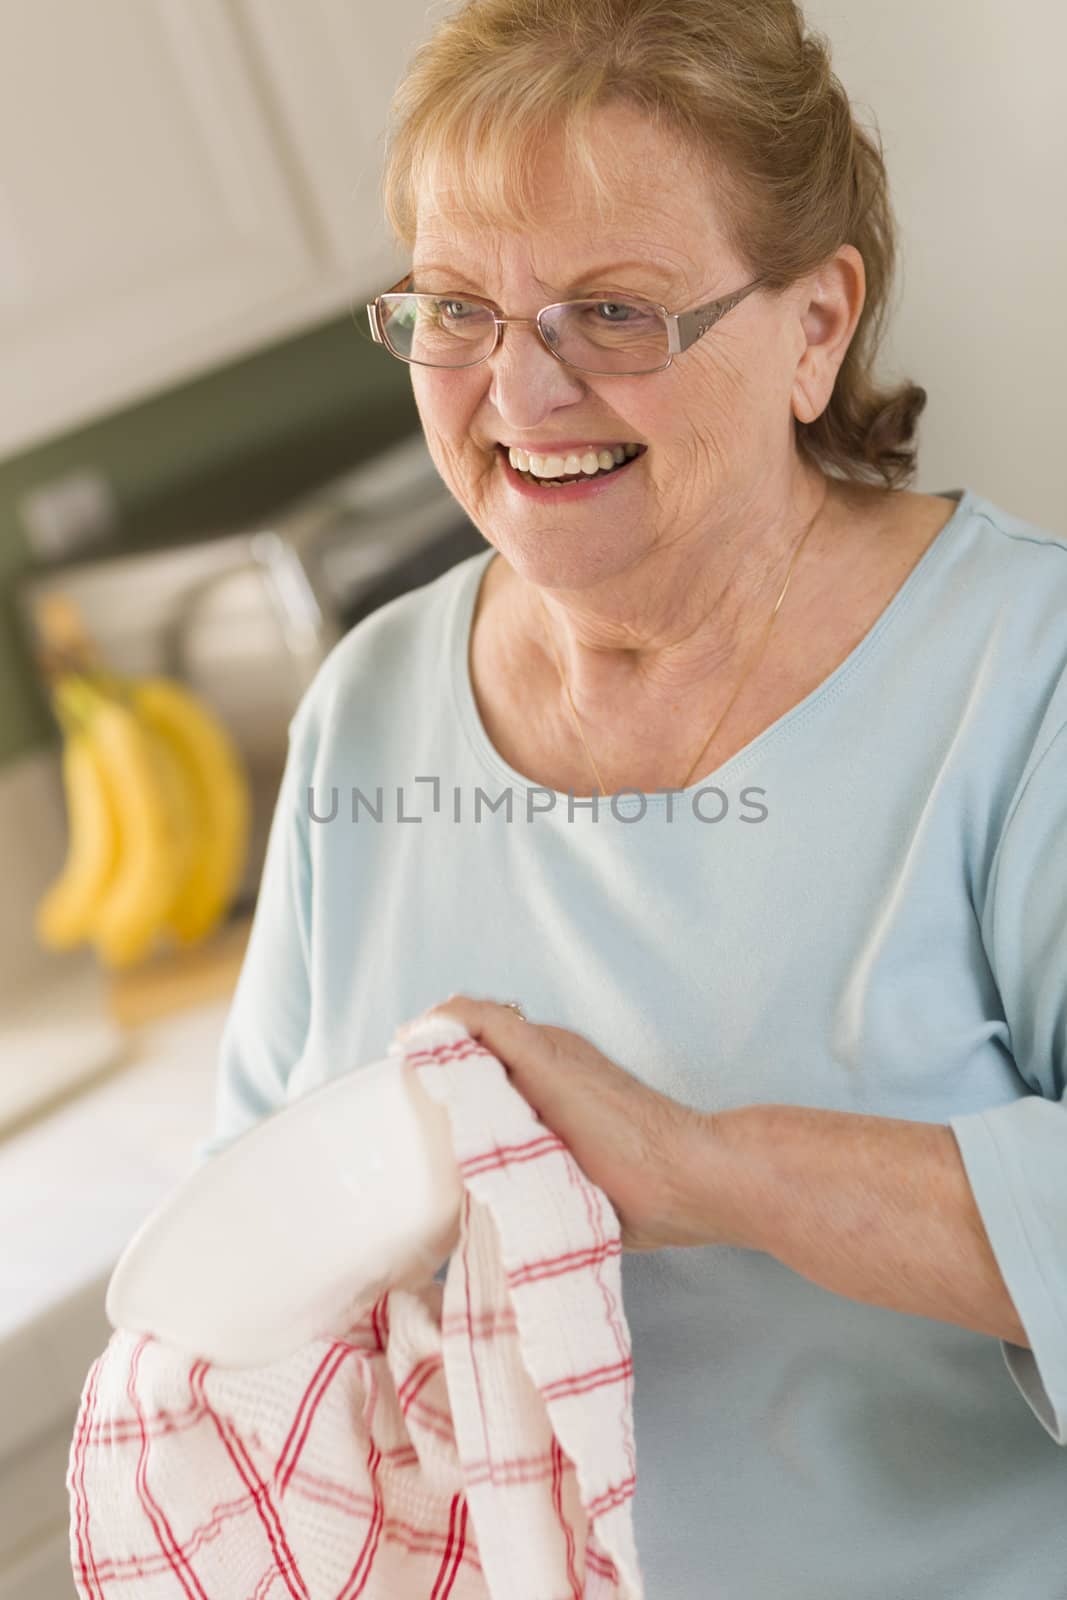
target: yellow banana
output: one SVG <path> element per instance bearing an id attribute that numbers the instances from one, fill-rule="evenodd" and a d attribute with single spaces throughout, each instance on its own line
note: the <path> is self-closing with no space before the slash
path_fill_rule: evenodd
<path id="1" fill-rule="evenodd" d="M 196 811 L 187 774 L 166 743 L 136 713 L 131 705 L 83 682 L 83 689 L 91 705 L 87 724 L 106 771 L 120 838 L 118 865 L 92 916 L 90 933 L 99 958 L 110 967 L 126 967 L 148 955 L 163 930 L 168 914 L 191 862 Z"/>
<path id="2" fill-rule="evenodd" d="M 118 830 L 108 786 L 106 770 L 89 730 L 72 722 L 68 724 L 62 755 L 62 770 L 70 839 L 64 868 L 37 906 L 35 925 L 38 938 L 45 947 L 55 950 L 68 950 L 88 937 L 94 911 L 116 868 L 118 857 Z M 64 700 L 65 690 L 57 687 L 58 700 Z"/>
<path id="3" fill-rule="evenodd" d="M 161 676 L 136 680 L 131 686 L 132 701 L 140 717 L 166 742 L 183 765 L 195 796 L 197 841 L 190 865 L 167 916 L 167 926 L 186 946 L 204 939 L 227 914 L 239 885 L 247 856 L 251 807 L 247 776 L 239 751 L 224 724 L 201 699 L 181 683 Z"/>

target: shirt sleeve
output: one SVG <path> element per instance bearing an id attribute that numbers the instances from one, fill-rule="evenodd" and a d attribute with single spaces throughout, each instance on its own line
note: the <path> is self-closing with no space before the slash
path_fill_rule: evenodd
<path id="1" fill-rule="evenodd" d="M 983 914 L 983 935 L 1009 1027 L 1013 1058 L 1029 1090 L 1008 1104 L 950 1119 L 990 1245 L 1032 1348 L 1000 1341 L 1010 1377 L 1055 1443 L 1067 1446 L 1067 723 L 1063 723 L 1026 773 L 1009 813 L 993 860 Z"/>
<path id="2" fill-rule="evenodd" d="M 304 1049 L 310 1023 L 311 880 L 306 799 L 312 737 L 306 695 L 289 723 L 287 757 L 271 823 L 262 874 L 246 951 L 222 1034 L 218 1054 L 213 1135 L 195 1147 L 192 1166 L 196 1169 L 247 1129 L 285 1103 L 288 1078 Z"/>

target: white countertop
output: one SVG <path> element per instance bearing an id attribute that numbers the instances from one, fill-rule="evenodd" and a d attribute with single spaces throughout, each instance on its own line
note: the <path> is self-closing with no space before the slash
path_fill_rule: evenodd
<path id="1" fill-rule="evenodd" d="M 105 982 L 97 962 L 81 953 L 76 960 L 68 955 L 44 975 L 19 985 L 16 995 L 0 995 L 0 1150 L 8 1137 L 57 1107 L 75 1091 L 129 1059 L 131 1039 L 108 1013 Z"/>
<path id="2" fill-rule="evenodd" d="M 143 1221 L 192 1169 L 194 1149 L 212 1130 L 218 1048 L 230 998 L 128 1031 L 125 1061 L 32 1124 L 0 1140 L 0 1442 L 0 1458 L 77 1406 L 89 1367 L 111 1336 L 103 1311 L 105 1286 L 124 1248 Z"/>

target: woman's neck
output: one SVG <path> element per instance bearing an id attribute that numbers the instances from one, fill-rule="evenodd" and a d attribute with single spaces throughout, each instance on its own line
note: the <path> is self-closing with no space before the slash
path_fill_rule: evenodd
<path id="1" fill-rule="evenodd" d="M 789 590 L 782 609 L 802 586 L 798 581 L 805 556 L 812 567 L 827 556 L 835 521 L 829 479 L 809 479 L 805 497 L 779 516 L 768 515 L 761 530 L 725 531 L 709 551 L 707 539 L 701 546 L 658 545 L 629 570 L 586 589 L 553 592 L 513 574 L 513 597 L 521 634 L 543 652 L 548 668 L 557 675 L 557 657 L 580 717 L 614 722 L 624 707 L 675 709 L 691 692 L 705 691 L 709 681 L 759 644 L 789 573 Z M 804 551 L 790 572 L 790 561 L 805 533 Z"/>

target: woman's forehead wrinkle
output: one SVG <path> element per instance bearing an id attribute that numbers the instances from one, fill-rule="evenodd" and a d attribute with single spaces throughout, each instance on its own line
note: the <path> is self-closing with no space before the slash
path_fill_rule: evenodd
<path id="1" fill-rule="evenodd" d="M 424 193 L 425 207 L 420 205 L 411 272 L 417 275 L 434 266 L 456 272 L 456 287 L 499 300 L 505 292 L 505 264 L 510 248 L 517 247 L 517 258 L 549 303 L 580 293 L 583 288 L 615 288 L 670 304 L 687 302 L 702 291 L 723 252 L 706 209 L 694 220 L 691 196 L 653 193 L 617 214 L 611 227 L 599 227 L 583 216 L 580 206 L 565 207 L 570 220 L 548 211 L 544 218 L 532 218 L 522 232 L 494 227 L 478 220 L 439 191 Z M 559 256 L 561 238 L 565 240 L 566 256 Z M 545 273 L 543 277 L 533 270 L 534 263 Z"/>
<path id="2" fill-rule="evenodd" d="M 616 274 L 639 278 L 651 288 L 657 288 L 666 292 L 684 278 L 676 269 L 660 266 L 650 258 L 634 260 L 606 260 L 583 270 L 577 270 L 555 282 L 544 280 L 531 271 L 530 276 L 544 293 L 561 296 L 569 293 L 584 284 L 606 283 L 608 277 Z M 413 262 L 412 273 L 418 278 L 431 271 L 453 274 L 457 281 L 456 286 L 462 287 L 458 280 L 473 284 L 487 281 L 485 270 L 469 272 L 455 264 L 454 258 L 450 257 L 446 262 Z"/>
<path id="3" fill-rule="evenodd" d="M 582 284 L 607 279 L 609 274 L 628 275 L 645 280 L 650 288 L 675 293 L 701 274 L 695 262 L 686 256 L 669 256 L 653 245 L 631 238 L 615 241 L 597 238 L 584 247 L 572 246 L 566 258 L 553 268 L 553 275 L 542 277 L 530 267 L 529 276 L 546 294 L 562 296 Z M 485 283 L 494 276 L 494 252 L 483 238 L 468 240 L 459 235 L 420 230 L 410 269 L 416 275 L 432 270 L 450 271 L 472 283 Z"/>
<path id="4" fill-rule="evenodd" d="M 417 239 L 433 244 L 436 253 L 469 245 L 482 258 L 486 252 L 514 238 L 521 245 L 542 236 L 550 249 L 557 245 L 563 230 L 570 241 L 572 254 L 581 253 L 581 261 L 597 262 L 647 257 L 676 270 L 686 270 L 693 255 L 705 255 L 718 235 L 711 226 L 711 200 L 697 206 L 694 218 L 693 194 L 664 192 L 662 187 L 639 200 L 617 207 L 609 223 L 595 224 L 577 200 L 554 199 L 541 216 L 531 216 L 521 233 L 498 227 L 444 202 L 437 196 L 418 212 Z M 674 262 L 667 253 L 670 241 L 682 239 L 689 243 Z"/>

